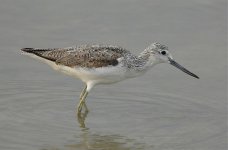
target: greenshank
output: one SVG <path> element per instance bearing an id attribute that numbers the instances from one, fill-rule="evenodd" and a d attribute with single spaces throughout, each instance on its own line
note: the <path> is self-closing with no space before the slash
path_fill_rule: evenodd
<path id="1" fill-rule="evenodd" d="M 80 95 L 80 100 L 77 107 L 77 112 L 81 113 L 83 106 L 87 112 L 88 110 L 85 101 L 88 94 L 95 85 L 102 84 L 110 84 L 118 82 L 129 78 L 133 78 L 142 75 L 155 65 L 161 63 L 168 63 L 176 67 L 189 75 L 194 77 L 199 79 L 199 77 L 186 69 L 175 61 L 169 51 L 167 46 L 159 43 L 153 43 L 140 53 L 138 56 L 133 54 L 129 51 L 123 48 L 118 46 L 108 45 L 85 45 L 63 48 L 22 48 L 21 50 L 26 54 L 34 58 L 36 58 L 48 64 L 54 69 L 80 79 L 85 83 L 85 87 L 82 91 Z"/>

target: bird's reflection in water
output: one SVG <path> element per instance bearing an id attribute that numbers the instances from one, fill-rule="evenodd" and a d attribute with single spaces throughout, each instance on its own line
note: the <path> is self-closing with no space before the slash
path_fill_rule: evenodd
<path id="1" fill-rule="evenodd" d="M 88 114 L 88 112 L 83 113 L 77 114 L 77 118 L 78 122 L 80 125 L 82 133 L 81 133 L 80 137 L 76 136 L 75 135 L 75 140 L 77 140 L 77 138 L 80 138 L 80 141 L 71 142 L 68 144 L 66 144 L 62 147 L 52 147 L 41 149 L 44 150 L 139 150 L 152 149 L 152 147 L 150 147 L 146 146 L 146 144 L 138 142 L 137 141 L 133 139 L 127 138 L 125 136 L 117 135 L 108 135 L 92 134 L 89 129 L 89 128 L 86 127 L 85 121 Z"/>
<path id="2" fill-rule="evenodd" d="M 87 129 L 85 125 L 85 120 L 88 114 L 88 111 L 83 112 L 85 113 L 77 113 L 77 117 L 78 123 L 79 123 L 81 128 L 83 129 Z"/>

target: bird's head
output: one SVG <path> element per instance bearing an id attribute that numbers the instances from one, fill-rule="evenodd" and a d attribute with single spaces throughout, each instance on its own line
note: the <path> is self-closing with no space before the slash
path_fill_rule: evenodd
<path id="1" fill-rule="evenodd" d="M 173 58 L 171 54 L 168 49 L 168 47 L 159 43 L 154 43 L 150 45 L 150 46 L 145 49 L 144 54 L 147 53 L 149 57 L 150 60 L 150 58 L 154 61 L 151 63 L 156 63 L 154 64 L 161 63 L 168 63 L 172 65 L 181 70 L 189 75 L 199 79 L 199 77 L 193 73 L 189 71 L 185 68 L 176 62 Z"/>

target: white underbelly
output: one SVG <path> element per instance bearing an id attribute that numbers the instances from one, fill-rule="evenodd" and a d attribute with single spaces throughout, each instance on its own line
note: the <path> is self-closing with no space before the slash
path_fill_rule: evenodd
<path id="1" fill-rule="evenodd" d="M 24 53 L 34 58 L 42 61 L 49 65 L 55 70 L 59 71 L 63 73 L 80 79 L 85 83 L 92 82 L 96 84 L 109 84 L 121 81 L 127 78 L 128 78 L 126 74 L 126 69 L 119 64 L 120 65 L 115 66 L 111 66 L 96 68 L 92 68 L 74 67 L 74 68 L 66 66 L 61 65 L 57 65 L 56 63 L 45 59 L 32 54 Z"/>
<path id="2" fill-rule="evenodd" d="M 125 73 L 125 69 L 120 66 L 115 66 L 95 68 L 86 68 L 78 67 L 72 68 L 60 65 L 58 65 L 58 70 L 69 75 L 76 77 L 80 79 L 84 82 L 94 82 L 97 84 L 109 84 L 121 81 L 125 79 L 126 79 Z"/>

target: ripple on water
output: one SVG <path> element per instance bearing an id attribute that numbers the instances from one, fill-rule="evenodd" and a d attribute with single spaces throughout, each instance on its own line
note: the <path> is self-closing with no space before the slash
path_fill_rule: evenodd
<path id="1" fill-rule="evenodd" d="M 0 148 L 9 149 L 51 149 L 85 149 L 89 148 L 94 149 L 107 149 L 105 148 L 114 149 L 143 149 L 148 146 L 145 144 L 132 138 L 128 138 L 127 134 L 119 135 L 114 130 L 110 130 L 111 132 L 100 131 L 96 129 L 96 126 L 88 125 L 91 128 L 96 130 L 86 128 L 86 130 L 81 128 L 80 127 L 77 121 L 74 108 L 76 102 L 75 95 L 79 94 L 71 91 L 60 89 L 62 90 L 48 88 L 41 82 L 37 82 L 33 84 L 24 83 L 20 84 L 17 81 L 18 84 L 11 83 L 6 85 L 4 88 L 5 89 L 4 94 L 0 103 L 1 120 L 0 127 L 1 136 L 0 137 Z M 96 120 L 99 122 L 105 121 L 104 120 Z M 91 103 L 91 110 L 92 108 L 93 103 Z M 26 88 L 21 88 L 26 85 Z M 111 129 L 112 125 L 109 124 Z M 93 97 L 89 99 L 93 100 Z"/>
<path id="2" fill-rule="evenodd" d="M 34 81 L 30 83 L 17 81 L 16 83 L 10 83 L 5 85 L 4 90 L 1 94 L 0 109 L 0 130 L 1 134 L 0 139 L 0 147 L 6 149 L 30 149 L 36 147 L 43 149 L 85 149 L 89 147 L 95 149 L 104 149 L 108 147 L 119 149 L 151 149 L 155 147 L 165 148 L 175 146 L 191 145 L 198 141 L 195 139 L 211 140 L 217 137 L 218 133 L 223 127 L 214 118 L 225 117 L 216 112 L 212 107 L 202 103 L 198 100 L 183 96 L 170 93 L 162 93 L 145 91 L 145 89 L 137 89 L 137 91 L 129 91 L 121 89 L 103 92 L 98 89 L 93 92 L 89 95 L 87 104 L 90 110 L 88 116 L 85 121 L 86 128 L 82 129 L 78 123 L 75 113 L 75 106 L 79 92 L 75 92 L 69 87 L 58 87 L 47 85 L 48 83 Z"/>

